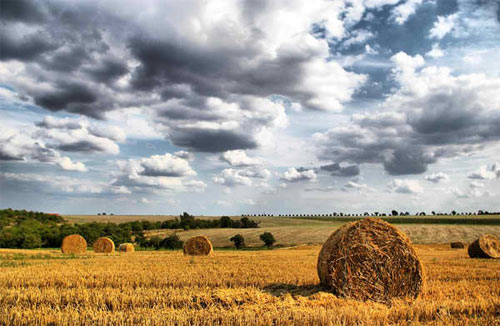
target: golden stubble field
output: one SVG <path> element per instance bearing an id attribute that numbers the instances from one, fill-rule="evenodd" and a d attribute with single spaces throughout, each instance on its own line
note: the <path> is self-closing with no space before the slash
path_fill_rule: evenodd
<path id="1" fill-rule="evenodd" d="M 469 259 L 464 249 L 452 250 L 446 245 L 417 245 L 417 250 L 425 266 L 427 282 L 423 295 L 413 302 L 395 301 L 389 305 L 338 298 L 318 286 L 319 281 L 316 271 L 316 261 L 320 246 L 306 246 L 289 249 L 254 251 L 217 251 L 208 257 L 186 257 L 179 251 L 150 251 L 111 255 L 90 253 L 80 256 L 64 256 L 56 251 L 0 250 L 0 325 L 15 325 L 293 325 L 500 325 L 500 260 Z"/>

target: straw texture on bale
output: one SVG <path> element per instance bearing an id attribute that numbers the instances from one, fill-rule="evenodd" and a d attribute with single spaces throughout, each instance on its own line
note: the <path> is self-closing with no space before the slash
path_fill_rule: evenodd
<path id="1" fill-rule="evenodd" d="M 87 248 L 87 243 L 85 239 L 81 236 L 77 234 L 73 234 L 65 237 L 62 242 L 61 249 L 62 253 L 75 253 L 73 254 L 81 253 L 85 253 Z"/>
<path id="2" fill-rule="evenodd" d="M 212 253 L 213 249 L 212 245 L 210 241 L 207 237 L 203 236 L 197 236 L 187 240 L 185 244 L 184 243 L 183 251 L 185 255 L 191 255 L 195 256 L 200 255 L 209 255 Z"/>
<path id="3" fill-rule="evenodd" d="M 481 236 L 475 241 L 469 245 L 468 249 L 468 253 L 470 258 L 489 258 L 500 259 L 500 241 L 492 235 L 487 234 Z"/>
<path id="4" fill-rule="evenodd" d="M 328 288 L 336 295 L 361 300 L 371 300 L 381 302 L 387 302 L 394 298 L 415 298 L 421 293 L 424 281 L 422 264 L 407 236 L 391 225 L 379 219 L 371 218 L 364 219 L 345 225 L 334 232 L 323 245 L 318 258 L 318 273 L 322 285 Z"/>
<path id="5" fill-rule="evenodd" d="M 93 244 L 93 248 L 94 252 L 99 253 L 110 253 L 114 252 L 115 248 L 114 242 L 109 238 L 105 237 L 101 237 L 96 240 Z"/>
<path id="6" fill-rule="evenodd" d="M 134 252 L 135 250 L 134 245 L 131 243 L 123 243 L 119 245 L 119 251 L 122 252 Z"/>
<path id="7" fill-rule="evenodd" d="M 451 248 L 458 249 L 465 248 L 465 244 L 462 242 L 451 242 L 450 245 Z"/>

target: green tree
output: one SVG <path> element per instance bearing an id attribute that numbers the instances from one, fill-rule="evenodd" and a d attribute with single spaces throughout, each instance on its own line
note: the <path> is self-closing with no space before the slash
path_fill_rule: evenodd
<path id="1" fill-rule="evenodd" d="M 236 235 L 230 238 L 230 242 L 231 240 L 236 248 L 236 249 L 240 249 L 244 247 L 245 247 L 244 237 L 240 234 L 236 234 Z"/>
<path id="2" fill-rule="evenodd" d="M 226 216 L 222 216 L 219 221 L 219 224 L 221 228 L 231 228 L 232 226 L 232 222 L 233 222 L 230 217 Z"/>
<path id="3" fill-rule="evenodd" d="M 261 234 L 259 238 L 260 238 L 260 240 L 264 242 L 264 243 L 269 249 L 276 241 L 276 240 L 272 234 L 273 233 L 267 232 L 265 232 Z"/>

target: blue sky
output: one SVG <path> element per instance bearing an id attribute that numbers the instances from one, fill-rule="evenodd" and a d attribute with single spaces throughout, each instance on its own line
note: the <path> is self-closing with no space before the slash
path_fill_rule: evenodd
<path id="1" fill-rule="evenodd" d="M 318 213 L 404 210 L 409 212 L 498 210 L 500 191 L 500 0 L 432 0 L 254 1 L 8 1 L 1 1 L 0 69 L 0 206 L 66 213 L 177 214 L 183 211 L 204 215 L 255 213 Z"/>

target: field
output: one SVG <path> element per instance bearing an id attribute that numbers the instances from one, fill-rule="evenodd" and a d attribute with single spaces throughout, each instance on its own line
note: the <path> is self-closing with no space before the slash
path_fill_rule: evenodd
<path id="1" fill-rule="evenodd" d="M 210 257 L 184 257 L 180 251 L 149 251 L 124 254 L 95 254 L 90 252 L 81 256 L 65 256 L 54 250 L 0 250 L 0 325 L 95 325 L 99 324 L 120 325 L 287 325 L 291 324 L 314 325 L 500 325 L 500 260 L 468 259 L 465 249 L 452 250 L 446 245 L 417 245 L 417 250 L 425 266 L 427 282 L 423 295 L 413 302 L 395 301 L 389 305 L 338 298 L 318 286 L 316 261 L 320 246 L 300 246 L 296 248 L 258 251 L 217 251 Z"/>
<path id="2" fill-rule="evenodd" d="M 286 246 L 293 246 L 301 244 L 319 245 L 323 243 L 333 231 L 346 222 L 335 220 L 331 221 L 325 220 L 273 217 L 250 217 L 260 223 L 260 229 L 208 229 L 184 231 L 180 229 L 176 231 L 182 240 L 198 235 L 205 235 L 209 237 L 215 247 L 227 247 L 233 244 L 228 240 L 237 233 L 244 235 L 247 246 L 263 246 L 258 236 L 264 232 L 271 232 L 277 240 L 277 245 Z M 500 238 L 500 216 L 496 215 L 486 216 L 461 216 L 453 217 L 457 223 L 442 223 L 446 219 L 450 219 L 449 216 L 432 216 L 433 224 L 421 223 L 421 217 L 405 217 L 405 220 L 413 223 L 399 223 L 395 225 L 405 232 L 414 243 L 423 244 L 448 243 L 454 241 L 472 242 L 481 234 L 488 233 Z M 88 216 L 64 216 L 69 222 L 80 222 L 101 221 L 122 222 L 138 220 L 161 221 L 175 217 L 158 215 L 154 216 Z M 171 234 L 174 230 L 156 230 L 148 233 L 148 237 L 157 235 L 162 237 Z M 481 218 L 489 223 L 484 225 L 476 225 L 466 224 Z M 217 217 L 195 217 L 199 218 L 219 218 Z M 240 217 L 231 217 L 235 219 Z"/>

